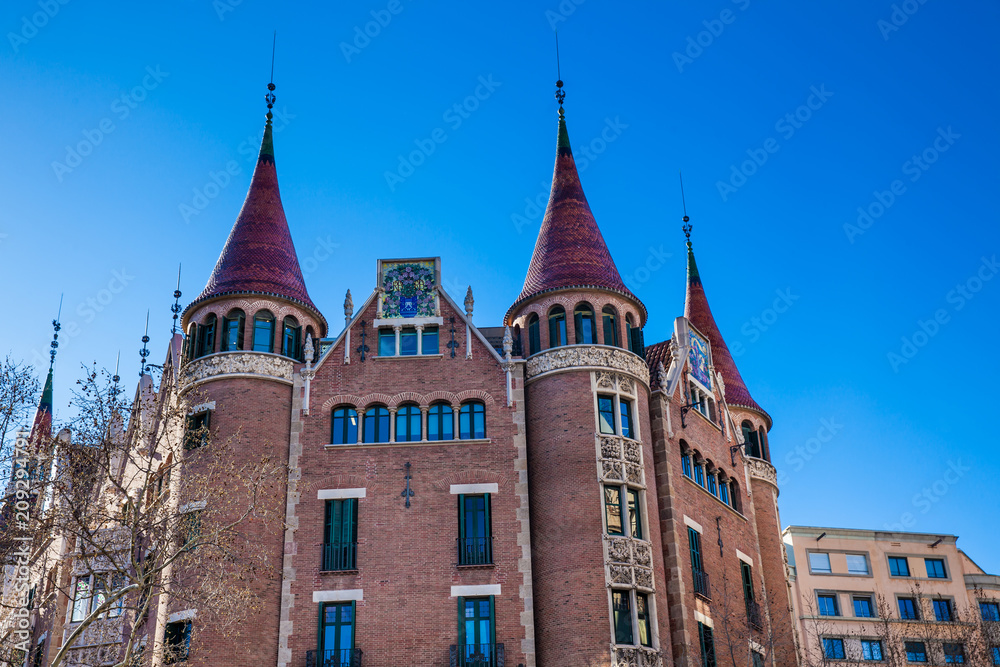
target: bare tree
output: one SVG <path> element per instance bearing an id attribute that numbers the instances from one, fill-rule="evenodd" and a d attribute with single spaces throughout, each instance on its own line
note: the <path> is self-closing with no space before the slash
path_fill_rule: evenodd
<path id="1" fill-rule="evenodd" d="M 25 422 L 36 403 L 39 387 L 39 383 L 32 366 L 14 360 L 8 355 L 0 363 L 0 487 L 6 489 L 12 465 L 14 440 L 14 434 Z"/>

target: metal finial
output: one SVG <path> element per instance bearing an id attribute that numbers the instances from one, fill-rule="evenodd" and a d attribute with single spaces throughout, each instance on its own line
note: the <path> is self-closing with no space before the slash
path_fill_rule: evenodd
<path id="1" fill-rule="evenodd" d="M 115 385 L 119 384 L 120 378 L 119 372 L 120 364 L 120 349 L 116 359 L 116 368 L 115 373 L 112 379 Z"/>
<path id="2" fill-rule="evenodd" d="M 140 351 L 140 378 L 144 375 L 147 368 L 146 364 L 147 358 L 150 354 L 147 345 L 150 340 L 148 334 L 149 312 L 147 309 L 145 329 L 144 336 L 142 337 L 143 347 Z"/>
<path id="3" fill-rule="evenodd" d="M 690 219 L 686 212 L 686 203 L 684 193 L 682 172 L 679 171 L 680 185 L 682 200 L 682 205 L 684 214 L 683 219 L 684 224 L 682 228 L 685 234 L 688 249 L 691 250 L 691 244 L 690 237 L 693 227 L 690 223 Z"/>
<path id="4" fill-rule="evenodd" d="M 171 307 L 171 311 L 173 314 L 173 319 L 172 334 L 176 334 L 177 332 L 178 317 L 181 310 L 181 307 L 179 303 L 179 298 L 181 297 L 182 293 L 180 289 L 181 271 L 181 266 L 179 263 L 177 281 L 177 286 L 173 294 L 176 303 Z"/>
<path id="5" fill-rule="evenodd" d="M 566 94 L 563 88 L 564 83 L 561 78 L 561 73 L 558 40 L 558 31 L 555 31 L 557 66 L 557 77 L 555 98 L 556 98 L 559 104 L 559 112 L 560 118 L 564 118 L 564 112 L 563 105 Z"/>
<path id="6" fill-rule="evenodd" d="M 53 335 L 53 339 L 50 344 L 50 370 L 52 369 L 59 345 L 58 340 L 58 333 L 61 329 L 61 310 L 63 302 L 63 296 L 61 293 L 59 307 L 57 313 L 57 318 L 52 321 L 54 331 Z"/>
<path id="7" fill-rule="evenodd" d="M 270 82 L 267 86 L 269 92 L 266 94 L 265 99 L 267 103 L 268 111 L 266 115 L 267 123 L 269 126 L 273 117 L 271 110 L 276 100 L 276 98 L 273 92 L 276 87 L 273 81 L 274 60 L 276 43 L 276 29 L 274 32 L 272 47 L 272 62 Z"/>

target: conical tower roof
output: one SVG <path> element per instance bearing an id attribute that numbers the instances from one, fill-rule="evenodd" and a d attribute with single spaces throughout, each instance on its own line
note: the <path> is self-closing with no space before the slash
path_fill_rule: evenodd
<path id="1" fill-rule="evenodd" d="M 33 442 L 38 442 L 38 439 L 49 439 L 51 436 L 51 432 L 53 412 L 53 370 L 52 365 L 50 365 L 33 422 L 29 438 Z"/>

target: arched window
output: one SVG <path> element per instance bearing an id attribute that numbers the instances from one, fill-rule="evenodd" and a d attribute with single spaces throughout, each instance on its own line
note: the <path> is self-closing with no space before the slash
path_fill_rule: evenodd
<path id="1" fill-rule="evenodd" d="M 706 464 L 706 474 L 707 490 L 714 495 L 718 496 L 717 485 L 717 473 L 711 461 L 707 461 Z"/>
<path id="2" fill-rule="evenodd" d="M 549 325 L 549 348 L 563 346 L 567 344 L 566 322 L 566 316 L 565 309 L 561 306 L 556 306 L 550 310 L 548 317 Z"/>
<path id="3" fill-rule="evenodd" d="M 389 442 L 390 436 L 390 417 L 388 409 L 384 406 L 374 406 L 367 409 L 364 414 L 363 431 L 363 443 L 384 443 Z"/>
<path id="4" fill-rule="evenodd" d="M 761 458 L 761 454 L 757 431 L 749 421 L 742 421 L 741 428 L 744 440 L 744 450 L 749 457 Z"/>
<path id="5" fill-rule="evenodd" d="M 720 470 L 718 483 L 719 485 L 719 494 L 720 500 L 728 505 L 730 504 L 730 500 L 728 482 L 722 472 Z"/>
<path id="6" fill-rule="evenodd" d="M 613 306 L 608 305 L 604 307 L 602 311 L 603 329 L 603 344 L 606 345 L 620 347 L 617 312 Z"/>
<path id="7" fill-rule="evenodd" d="M 275 318 L 273 314 L 266 310 L 262 310 L 257 312 L 254 318 L 253 343 L 252 351 L 261 352 L 272 352 L 274 348 L 274 336 Z"/>
<path id="8" fill-rule="evenodd" d="M 694 481 L 704 488 L 706 486 L 704 460 L 695 452 L 694 461 L 695 466 L 694 469 Z"/>
<path id="9" fill-rule="evenodd" d="M 286 316 L 283 321 L 282 350 L 282 355 L 296 359 L 300 359 L 302 356 L 301 327 L 295 318 L 290 316 Z"/>
<path id="10" fill-rule="evenodd" d="M 422 437 L 421 412 L 418 406 L 413 404 L 398 407 L 396 418 L 396 429 L 395 438 L 396 442 L 401 442 L 420 441 Z"/>
<path id="11" fill-rule="evenodd" d="M 214 353 L 215 349 L 215 342 L 217 323 L 217 317 L 214 313 L 208 315 L 203 324 L 198 326 L 198 335 L 197 340 L 198 346 L 197 355 L 199 357 Z"/>
<path id="12" fill-rule="evenodd" d="M 575 342 L 578 344 L 596 344 L 596 334 L 594 312 L 592 308 L 586 303 L 580 303 L 574 311 L 575 333 Z"/>
<path id="13" fill-rule="evenodd" d="M 473 401 L 462 404 L 459 417 L 459 427 L 460 439 L 482 439 L 486 437 L 485 420 L 485 408 L 483 403 L 478 401 Z"/>
<path id="14" fill-rule="evenodd" d="M 244 343 L 244 335 L 245 313 L 239 309 L 234 309 L 227 314 L 223 321 L 223 333 L 221 351 L 231 351 L 242 350 Z"/>
<path id="15" fill-rule="evenodd" d="M 763 426 L 760 426 L 758 430 L 759 441 L 761 452 L 762 457 L 766 460 L 770 461 L 769 451 L 766 436 L 766 432 Z"/>
<path id="16" fill-rule="evenodd" d="M 343 406 L 334 409 L 332 419 L 332 435 L 331 440 L 332 444 L 353 444 L 357 443 L 358 437 L 358 418 L 357 411 L 351 406 Z"/>
<path id="17" fill-rule="evenodd" d="M 428 440 L 434 441 L 441 440 L 454 440 L 454 423 L 453 410 L 450 404 L 444 403 L 435 403 L 430 406 L 428 417 Z"/>
<path id="18" fill-rule="evenodd" d="M 689 478 L 693 477 L 692 461 L 691 452 L 686 442 L 682 441 L 680 442 L 681 448 L 681 452 L 682 474 Z"/>
<path id="19" fill-rule="evenodd" d="M 739 487 L 735 479 L 730 479 L 729 483 L 730 501 L 730 506 L 737 511 L 741 511 L 741 504 L 739 495 Z"/>
<path id="20" fill-rule="evenodd" d="M 186 343 L 186 356 L 189 361 L 197 358 L 197 346 L 196 348 L 198 325 L 192 321 L 188 327 Z"/>
<path id="21" fill-rule="evenodd" d="M 625 318 L 625 337 L 627 349 L 632 352 L 635 352 L 634 347 L 634 335 L 633 337 L 634 325 L 631 314 L 627 314 Z"/>
<path id="22" fill-rule="evenodd" d="M 529 346 L 529 354 L 534 354 L 541 351 L 540 330 L 539 319 L 538 315 L 533 313 L 529 316 L 527 325 Z"/>

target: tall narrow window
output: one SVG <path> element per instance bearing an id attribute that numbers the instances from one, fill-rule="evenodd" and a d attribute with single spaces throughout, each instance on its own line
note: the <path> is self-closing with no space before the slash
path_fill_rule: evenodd
<path id="1" fill-rule="evenodd" d="M 603 344 L 606 345 L 620 347 L 618 328 L 617 313 L 613 306 L 608 305 L 602 309 L 603 332 Z"/>
<path id="2" fill-rule="evenodd" d="M 705 479 L 705 469 L 703 461 L 696 461 L 695 466 L 695 474 L 694 481 L 704 488 L 706 484 Z"/>
<path id="3" fill-rule="evenodd" d="M 641 514 L 641 506 L 640 502 L 639 491 L 634 489 L 626 489 L 629 526 L 630 536 L 637 539 L 642 539 L 643 536 Z"/>
<path id="4" fill-rule="evenodd" d="M 233 351 L 242 350 L 244 345 L 244 331 L 245 315 L 242 310 L 236 309 L 229 312 L 223 320 L 223 326 L 222 351 Z"/>
<path id="5" fill-rule="evenodd" d="M 716 496 L 718 495 L 717 486 L 717 478 L 715 472 L 710 470 L 707 475 L 707 489 L 711 494 Z"/>
<path id="6" fill-rule="evenodd" d="M 615 644 L 634 644 L 630 598 L 630 591 L 612 590 L 613 619 L 615 631 Z"/>
<path id="7" fill-rule="evenodd" d="M 346 667 L 352 665 L 357 664 L 354 659 L 355 621 L 356 610 L 354 602 L 338 602 L 320 604 L 319 648 L 321 655 L 321 659 L 316 661 L 318 665 L 334 665 Z"/>
<path id="8" fill-rule="evenodd" d="M 627 314 L 625 318 L 625 338 L 627 349 L 631 352 L 636 352 L 633 348 L 634 342 L 634 338 L 633 333 L 634 329 L 634 325 L 631 314 Z"/>
<path id="9" fill-rule="evenodd" d="M 428 417 L 428 441 L 454 440 L 454 430 L 453 409 L 449 404 L 443 403 L 436 403 L 430 406 Z"/>
<path id="10" fill-rule="evenodd" d="M 460 654 L 458 664 L 471 667 L 480 665 L 487 666 L 494 665 L 496 660 L 494 597 L 490 596 L 481 598 L 459 598 L 459 646 Z"/>
<path id="11" fill-rule="evenodd" d="M 423 355 L 434 355 L 439 354 L 439 331 L 438 327 L 425 327 L 422 333 L 421 351 Z"/>
<path id="12" fill-rule="evenodd" d="M 485 408 L 483 402 L 473 401 L 462 404 L 459 416 L 459 425 L 460 439 L 484 439 L 486 436 L 485 421 Z"/>
<path id="13" fill-rule="evenodd" d="M 754 602 L 754 589 L 752 579 L 752 567 L 747 563 L 740 560 L 742 586 L 744 595 L 745 602 L 749 603 Z"/>
<path id="14" fill-rule="evenodd" d="M 380 328 L 379 333 L 378 356 L 396 356 L 396 338 L 394 330 L 389 328 Z"/>
<path id="15" fill-rule="evenodd" d="M 636 593 L 636 601 L 638 625 L 639 643 L 644 646 L 648 647 L 652 646 L 651 617 L 649 606 L 649 600 L 646 594 Z"/>
<path id="16" fill-rule="evenodd" d="M 767 444 L 766 432 L 763 426 L 758 427 L 758 440 L 761 453 L 761 458 L 770 461 L 770 459 Z"/>
<path id="17" fill-rule="evenodd" d="M 578 344 L 592 344 L 596 343 L 595 319 L 593 310 L 588 304 L 579 304 L 574 311 L 575 335 L 575 342 Z"/>
<path id="18" fill-rule="evenodd" d="M 530 314 L 527 327 L 528 331 L 529 350 L 529 354 L 535 354 L 541 351 L 540 333 L 539 318 L 537 314 Z"/>
<path id="19" fill-rule="evenodd" d="M 78 622 L 84 620 L 90 611 L 91 591 L 91 575 L 87 575 L 77 579 L 75 587 L 71 618 L 71 622 Z"/>
<path id="20" fill-rule="evenodd" d="M 272 352 L 274 348 L 274 334 L 275 318 L 269 311 L 263 310 L 255 314 L 254 321 L 253 344 L 253 351 L 260 352 Z"/>
<path id="21" fill-rule="evenodd" d="M 694 528 L 688 527 L 689 546 L 695 594 L 708 598 L 709 594 L 708 575 L 704 572 L 700 541 L 701 536 Z"/>
<path id="22" fill-rule="evenodd" d="M 607 434 L 615 434 L 614 397 L 607 395 L 598 395 L 598 407 L 599 427 L 600 433 Z"/>
<path id="23" fill-rule="evenodd" d="M 198 352 L 196 356 L 203 356 L 214 353 L 215 349 L 215 344 L 217 321 L 217 316 L 214 314 L 210 314 L 205 318 L 205 323 L 198 328 L 199 338 Z"/>
<path id="24" fill-rule="evenodd" d="M 376 406 L 366 410 L 364 418 L 363 429 L 363 442 L 368 443 L 382 443 L 389 442 L 390 436 L 390 416 L 387 408 L 383 406 Z"/>
<path id="25" fill-rule="evenodd" d="M 171 664 L 186 661 L 189 656 L 190 650 L 192 623 L 190 620 L 166 624 L 163 643 L 164 647 L 163 664 Z"/>
<path id="26" fill-rule="evenodd" d="M 567 345 L 566 322 L 566 314 L 563 306 L 556 306 L 550 312 L 548 317 L 549 327 L 549 348 Z"/>
<path id="27" fill-rule="evenodd" d="M 282 336 L 282 354 L 287 357 L 298 359 L 302 356 L 301 335 L 301 328 L 294 317 L 288 316 L 283 319 Z"/>
<path id="28" fill-rule="evenodd" d="M 714 641 L 712 628 L 700 622 L 698 624 L 700 649 L 701 651 L 701 667 L 715 667 L 716 661 L 714 646 Z"/>
<path id="29" fill-rule="evenodd" d="M 682 474 L 689 478 L 693 477 L 692 465 L 691 460 L 691 456 L 690 452 L 682 452 Z"/>
<path id="30" fill-rule="evenodd" d="M 343 406 L 333 410 L 332 423 L 332 431 L 331 444 L 353 444 L 357 443 L 358 431 L 358 415 L 356 410 L 350 406 Z"/>
<path id="31" fill-rule="evenodd" d="M 606 519 L 607 531 L 609 535 L 624 535 L 624 528 L 622 520 L 622 498 L 621 487 L 605 485 L 604 488 L 604 499 Z"/>
<path id="32" fill-rule="evenodd" d="M 205 445 L 208 441 L 210 433 L 210 411 L 207 410 L 187 416 L 184 443 L 184 449 L 194 449 Z"/>
<path id="33" fill-rule="evenodd" d="M 719 496 L 721 501 L 729 506 L 731 503 L 729 493 L 728 483 L 724 479 L 720 471 L 719 482 Z"/>
<path id="34" fill-rule="evenodd" d="M 490 494 L 466 495 L 458 495 L 459 509 L 459 565 L 484 565 L 493 563 L 492 556 L 491 522 L 490 513 Z"/>
<path id="35" fill-rule="evenodd" d="M 340 571 L 356 569 L 358 513 L 358 502 L 356 498 L 326 500 L 322 565 L 322 571 Z"/>
<path id="36" fill-rule="evenodd" d="M 622 431 L 621 435 L 627 438 L 634 439 L 632 414 L 631 403 L 629 400 L 620 399 L 619 402 L 620 408 L 621 430 Z"/>
<path id="37" fill-rule="evenodd" d="M 400 333 L 400 356 L 411 356 L 417 354 L 417 330 L 414 328 L 403 328 Z"/>
<path id="38" fill-rule="evenodd" d="M 749 421 L 743 421 L 741 427 L 744 440 L 744 450 L 749 457 L 761 458 L 761 454 L 758 434 Z"/>
<path id="39" fill-rule="evenodd" d="M 422 430 L 421 426 L 422 416 L 419 407 L 411 404 L 402 406 L 397 410 L 396 421 L 396 441 L 401 442 L 420 441 L 422 438 Z"/>

